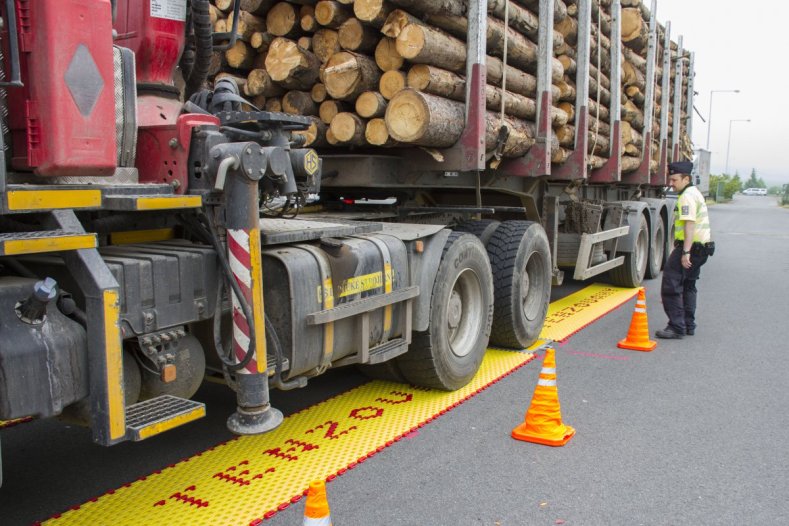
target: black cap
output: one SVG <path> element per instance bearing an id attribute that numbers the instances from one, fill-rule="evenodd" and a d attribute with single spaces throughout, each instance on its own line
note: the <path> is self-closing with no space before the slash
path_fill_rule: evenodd
<path id="1" fill-rule="evenodd" d="M 693 169 L 693 163 L 689 161 L 682 161 L 678 162 L 669 163 L 668 167 L 669 175 L 676 174 L 681 174 L 690 175 Z"/>

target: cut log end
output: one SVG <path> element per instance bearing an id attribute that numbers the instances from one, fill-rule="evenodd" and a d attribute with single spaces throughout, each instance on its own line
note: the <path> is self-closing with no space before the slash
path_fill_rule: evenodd
<path id="1" fill-rule="evenodd" d="M 405 59 L 397 52 L 395 39 L 387 37 L 383 37 L 379 42 L 375 49 L 375 53 L 374 54 L 376 63 L 383 72 L 400 69 L 403 65 Z"/>
<path id="2" fill-rule="evenodd" d="M 343 112 L 337 114 L 331 122 L 330 129 L 333 136 L 339 143 L 363 144 L 363 140 L 366 123 L 358 116 L 349 112 Z"/>
<path id="3" fill-rule="evenodd" d="M 401 142 L 415 142 L 423 136 L 430 120 L 430 111 L 423 97 L 415 91 L 407 90 L 402 92 L 396 98 L 389 103 L 386 114 L 387 126 L 392 137 Z"/>
<path id="4" fill-rule="evenodd" d="M 395 95 L 406 87 L 407 76 L 404 72 L 397 70 L 392 70 L 384 73 L 381 77 L 379 84 L 379 90 L 382 96 L 387 100 L 391 100 Z"/>

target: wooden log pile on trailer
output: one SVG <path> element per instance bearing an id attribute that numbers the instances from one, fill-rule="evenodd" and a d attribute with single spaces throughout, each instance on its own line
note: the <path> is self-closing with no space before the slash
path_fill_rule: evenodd
<path id="1" fill-rule="evenodd" d="M 466 127 L 467 0 L 293 0 L 285 3 L 272 0 L 240 0 L 236 42 L 228 51 L 215 53 L 211 75 L 235 77 L 243 95 L 259 109 L 311 116 L 312 126 L 304 135 L 309 146 L 342 148 L 419 147 L 438 149 L 454 146 Z M 592 0 L 587 137 L 588 168 L 599 168 L 606 163 L 616 142 L 620 145 L 622 174 L 638 169 L 647 150 L 651 153 L 650 171 L 656 172 L 661 140 L 661 119 L 668 117 L 668 142 L 672 144 L 676 91 L 681 90 L 679 145 L 687 156 L 689 111 L 687 102 L 689 55 L 674 42 L 670 43 L 673 56 L 669 71 L 663 71 L 664 26 L 658 25 L 656 70 L 649 90 L 648 56 L 651 10 L 639 0 L 621 0 L 621 83 L 620 140 L 612 142 L 612 71 L 617 65 L 611 61 L 612 0 Z M 488 0 L 486 26 L 484 150 L 497 150 L 502 157 L 523 157 L 537 138 L 539 34 L 539 0 Z M 554 0 L 552 54 L 550 65 L 550 155 L 553 164 L 562 165 L 576 146 L 577 79 L 579 0 Z M 229 31 L 233 25 L 232 0 L 212 0 L 211 18 L 216 32 Z M 645 130 L 647 97 L 653 97 L 651 130 Z M 681 64 L 681 82 L 675 86 L 676 64 Z M 503 145 L 499 131 L 504 125 L 509 130 Z M 652 142 L 645 144 L 648 131 Z"/>

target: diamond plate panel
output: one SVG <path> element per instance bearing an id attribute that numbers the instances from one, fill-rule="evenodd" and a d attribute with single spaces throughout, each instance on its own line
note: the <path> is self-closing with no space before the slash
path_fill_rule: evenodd
<path id="1" fill-rule="evenodd" d="M 71 95 L 81 114 L 86 117 L 91 114 L 104 87 L 104 81 L 90 52 L 85 45 L 79 45 L 76 50 L 66 71 L 64 79 Z"/>

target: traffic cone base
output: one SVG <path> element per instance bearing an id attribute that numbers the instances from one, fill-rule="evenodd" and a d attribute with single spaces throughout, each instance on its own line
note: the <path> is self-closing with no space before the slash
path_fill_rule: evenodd
<path id="1" fill-rule="evenodd" d="M 645 289 L 642 286 L 638 291 L 638 296 L 628 332 L 627 337 L 617 343 L 618 348 L 647 352 L 654 350 L 658 343 L 649 339 L 649 334 L 648 321 L 646 309 Z"/>
<path id="2" fill-rule="evenodd" d="M 542 436 L 533 433 L 524 422 L 512 430 L 512 437 L 518 440 L 530 442 L 557 447 L 565 445 L 575 434 L 575 429 L 570 426 L 564 426 L 565 429 L 563 433 L 553 436 Z"/>
<path id="3" fill-rule="evenodd" d="M 618 347 L 623 349 L 640 351 L 649 352 L 655 349 L 658 343 L 655 341 L 648 340 L 646 344 L 642 344 L 634 343 L 627 338 L 625 338 L 617 343 Z"/>

